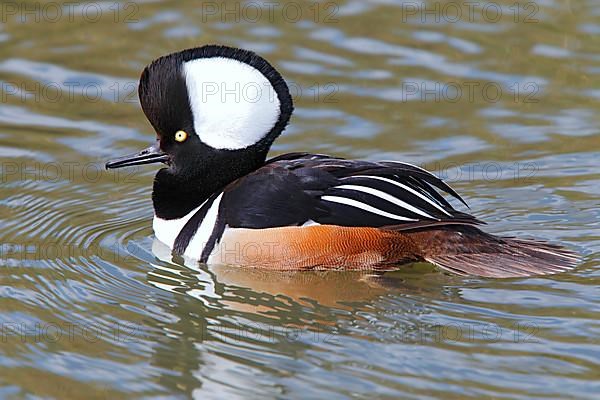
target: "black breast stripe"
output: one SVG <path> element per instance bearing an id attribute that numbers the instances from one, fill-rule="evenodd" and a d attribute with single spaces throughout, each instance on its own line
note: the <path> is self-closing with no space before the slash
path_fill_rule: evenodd
<path id="1" fill-rule="evenodd" d="M 207 242 L 204 247 L 199 262 L 206 263 L 216 244 L 217 244 L 223 233 L 226 225 L 220 209 L 219 208 L 213 230 Z"/>
<path id="2" fill-rule="evenodd" d="M 174 245 L 174 250 L 177 255 L 183 255 L 188 245 L 200 226 L 210 208 L 220 193 L 218 192 L 209 197 L 209 198 L 202 206 L 187 222 L 181 230 L 175 240 Z"/>

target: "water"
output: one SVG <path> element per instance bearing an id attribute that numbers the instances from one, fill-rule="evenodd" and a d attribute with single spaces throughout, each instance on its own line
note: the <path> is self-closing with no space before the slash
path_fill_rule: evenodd
<path id="1" fill-rule="evenodd" d="M 258 8 L 256 3 L 157 1 L 135 3 L 107 1 L 64 6 L 59 16 L 57 3 L 3 2 L 0 9 L 0 82 L 3 96 L 0 111 L 0 157 L 2 161 L 0 321 L 0 398 L 127 398 L 132 397 L 265 398 L 316 397 L 459 398 L 596 398 L 600 390 L 599 206 L 600 6 L 592 0 L 475 3 L 472 15 L 462 2 L 339 1 L 279 3 Z M 530 236 L 566 244 L 585 258 L 577 270 L 551 277 L 507 280 L 489 280 L 448 276 L 423 263 L 381 276 L 350 273 L 279 273 L 201 266 L 193 269 L 160 259 L 165 250 L 152 239 L 150 188 L 155 168 L 148 166 L 126 171 L 103 171 L 105 159 L 137 150 L 151 141 L 154 135 L 138 106 L 135 90 L 141 68 L 157 56 L 191 46 L 216 42 L 258 50 L 278 67 L 293 87 L 297 108 L 291 124 L 271 153 L 308 150 L 364 159 L 397 159 L 419 164 L 445 177 L 471 204 L 471 212 L 489 222 L 489 232 Z"/>

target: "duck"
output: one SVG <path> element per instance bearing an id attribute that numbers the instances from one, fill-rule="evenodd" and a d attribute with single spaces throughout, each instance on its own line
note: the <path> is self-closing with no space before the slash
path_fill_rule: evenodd
<path id="1" fill-rule="evenodd" d="M 206 45 L 162 56 L 149 64 L 141 74 L 138 91 L 141 108 L 156 133 L 156 141 L 140 152 L 108 161 L 105 168 L 110 169 L 154 163 L 164 164 L 155 175 L 152 193 L 154 213 L 153 228 L 156 239 L 168 246 L 174 256 L 181 256 L 202 263 L 285 271 L 329 270 L 380 271 L 397 270 L 414 263 L 427 262 L 451 274 L 496 278 L 510 278 L 560 273 L 574 268 L 578 262 L 577 254 L 563 247 L 543 241 L 493 235 L 482 230 L 483 221 L 451 204 L 448 197 L 468 208 L 462 197 L 443 180 L 419 166 L 399 161 L 364 161 L 308 152 L 294 152 L 267 158 L 273 142 L 287 127 L 294 108 L 288 85 L 278 71 L 266 60 L 252 51 L 221 45 Z"/>

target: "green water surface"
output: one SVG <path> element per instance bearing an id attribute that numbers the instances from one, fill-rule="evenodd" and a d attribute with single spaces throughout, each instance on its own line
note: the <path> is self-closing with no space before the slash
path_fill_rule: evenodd
<path id="1" fill-rule="evenodd" d="M 557 0 L 472 2 L 438 1 L 223 2 L 162 0 L 133 2 L 110 0 L 99 2 L 67 2 L 1 1 L 0 12 L 0 398 L 59 399 L 182 398 L 432 398 L 457 399 L 598 398 L 600 391 L 600 116 L 600 3 L 595 0 Z M 140 150 L 155 137 L 136 100 L 137 78 L 145 65 L 160 55 L 212 42 L 256 50 L 275 65 L 291 85 L 297 108 L 289 127 L 271 152 L 310 151 L 371 160 L 392 159 L 414 163 L 438 173 L 466 198 L 474 215 L 487 221 L 489 232 L 538 238 L 564 244 L 580 253 L 585 260 L 576 270 L 551 277 L 495 280 L 449 276 L 424 263 L 380 276 L 350 273 L 276 273 L 223 266 L 189 268 L 159 259 L 153 237 L 150 193 L 155 165 L 108 172 L 102 168 L 107 158 Z"/>

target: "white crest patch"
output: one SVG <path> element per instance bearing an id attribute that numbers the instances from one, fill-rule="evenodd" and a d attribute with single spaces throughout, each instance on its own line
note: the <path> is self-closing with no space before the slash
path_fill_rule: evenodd
<path id="1" fill-rule="evenodd" d="M 280 101 L 272 85 L 262 73 L 253 67 L 235 59 L 220 57 L 195 59 L 183 64 L 183 70 L 194 120 L 194 128 L 203 143 L 217 149 L 242 149 L 257 143 L 273 128 L 280 116 Z"/>

